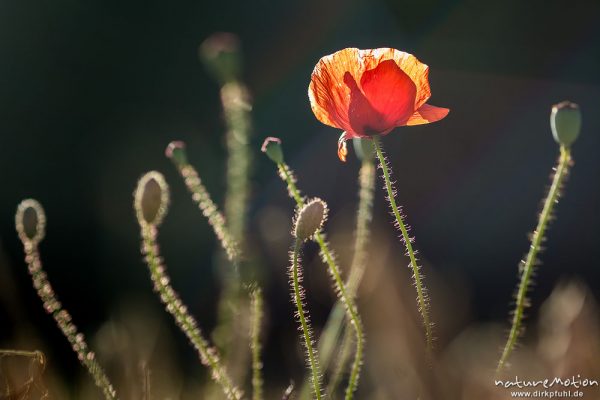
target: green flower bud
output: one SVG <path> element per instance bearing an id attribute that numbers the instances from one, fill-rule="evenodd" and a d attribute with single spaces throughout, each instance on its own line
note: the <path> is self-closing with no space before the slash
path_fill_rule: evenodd
<path id="1" fill-rule="evenodd" d="M 222 84 L 239 79 L 241 72 L 241 59 L 239 49 L 240 46 L 238 37 L 234 34 L 221 32 L 212 35 L 201 44 L 199 51 L 200 58 L 205 64 L 210 73 Z"/>
<path id="2" fill-rule="evenodd" d="M 271 160 L 277 164 L 281 164 L 284 162 L 284 158 L 280 139 L 275 137 L 267 137 L 264 141 L 261 147 L 261 151 L 267 155 Z"/>
<path id="3" fill-rule="evenodd" d="M 294 237 L 303 241 L 312 237 L 315 233 L 319 232 L 323 224 L 327 217 L 328 210 L 327 205 L 324 201 L 318 198 L 314 198 L 302 207 L 297 213 L 294 228 Z"/>
<path id="4" fill-rule="evenodd" d="M 556 142 L 566 147 L 570 147 L 577 138 L 580 132 L 581 126 L 581 113 L 578 105 L 568 101 L 564 101 L 553 106 L 552 109 L 550 120 L 553 136 Z"/>

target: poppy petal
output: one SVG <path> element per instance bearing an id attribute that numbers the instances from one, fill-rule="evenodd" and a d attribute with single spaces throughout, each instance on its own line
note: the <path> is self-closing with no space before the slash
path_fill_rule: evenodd
<path id="1" fill-rule="evenodd" d="M 438 121 L 446 117 L 450 110 L 446 108 L 438 107 L 427 104 L 425 104 L 415 112 L 409 119 L 406 123 L 407 126 L 425 124 Z"/>
<path id="2" fill-rule="evenodd" d="M 374 68 L 380 63 L 386 60 L 393 59 L 402 71 L 407 74 L 416 86 L 415 107 L 414 109 L 418 109 L 430 98 L 431 94 L 428 78 L 429 68 L 426 64 L 420 62 L 414 55 L 391 48 L 380 48 L 376 49 L 360 50 L 360 55 L 363 60 L 365 70 Z"/>
<path id="3" fill-rule="evenodd" d="M 397 65 L 395 61 L 390 59 L 379 63 L 375 68 L 365 71 L 361 78 L 361 87 L 372 108 L 376 110 L 380 121 L 372 121 L 373 126 L 370 126 L 375 133 L 381 133 L 394 127 L 399 125 L 403 125 L 414 112 L 414 108 L 416 91 L 416 86 L 409 76 Z"/>
<path id="4" fill-rule="evenodd" d="M 350 125 L 348 114 L 350 103 L 350 88 L 344 84 L 344 77 L 347 72 L 357 80 L 360 76 L 362 65 L 359 61 L 359 50 L 355 48 L 347 48 L 330 55 L 323 57 L 317 64 L 313 70 L 308 92 L 311 108 L 318 120 L 327 125 L 348 131 L 349 133 L 353 130 Z"/>

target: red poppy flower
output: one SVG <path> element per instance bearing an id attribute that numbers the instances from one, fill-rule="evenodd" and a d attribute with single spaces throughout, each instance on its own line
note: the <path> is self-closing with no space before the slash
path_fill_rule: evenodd
<path id="1" fill-rule="evenodd" d="M 349 139 L 371 137 L 375 135 L 385 135 L 398 126 L 425 124 L 443 119 L 450 110 L 425 104 L 431 94 L 428 79 L 428 66 L 420 62 L 412 55 L 395 49 L 387 48 L 360 50 L 356 48 L 347 48 L 320 59 L 313 71 L 308 92 L 312 110 L 318 120 L 327 125 L 344 130 L 338 142 L 338 156 L 344 162 L 347 154 L 345 141 Z"/>

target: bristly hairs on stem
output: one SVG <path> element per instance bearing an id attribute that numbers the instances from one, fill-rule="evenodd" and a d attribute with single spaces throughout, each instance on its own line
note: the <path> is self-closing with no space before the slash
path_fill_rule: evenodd
<path id="1" fill-rule="evenodd" d="M 173 141 L 167 147 L 165 153 L 178 170 L 194 201 L 207 219 L 225 252 L 227 257 L 233 268 L 221 271 L 223 280 L 223 289 L 218 308 L 218 323 L 212 334 L 213 339 L 220 348 L 224 350 L 225 359 L 224 363 L 228 364 L 233 375 L 241 381 L 245 378 L 246 370 L 238 367 L 245 365 L 248 352 L 246 341 L 239 337 L 240 332 L 245 332 L 248 321 L 243 314 L 239 314 L 239 309 L 235 306 L 242 302 L 242 296 L 239 265 L 241 261 L 241 247 L 229 228 L 226 219 L 212 200 L 209 193 L 203 184 L 195 168 L 188 162 L 184 143 L 180 141 Z M 235 355 L 243 359 L 233 362 L 228 358 Z"/>
<path id="2" fill-rule="evenodd" d="M 359 171 L 359 202 L 357 213 L 355 233 L 354 252 L 349 274 L 346 284 L 349 296 L 355 297 L 364 273 L 367 262 L 367 251 L 370 235 L 369 225 L 372 219 L 372 209 L 376 175 L 375 171 L 373 147 L 370 140 L 360 139 L 354 139 L 355 148 L 362 150 L 356 154 L 361 158 L 361 167 Z M 326 393 L 333 393 L 341 380 L 341 376 L 352 353 L 352 345 L 353 337 L 343 329 L 344 315 L 344 306 L 342 302 L 338 301 L 331 312 L 320 339 L 319 346 L 322 367 L 326 371 L 341 335 L 342 339 L 335 367 L 332 373 Z"/>
<path id="3" fill-rule="evenodd" d="M 418 309 L 423 321 L 425 331 L 426 343 L 426 356 L 429 363 L 433 362 L 433 343 L 434 339 L 432 329 L 433 324 L 430 319 L 429 310 L 429 300 L 427 292 L 423 282 L 423 278 L 413 245 L 414 238 L 410 237 L 408 227 L 405 223 L 400 209 L 397 205 L 395 198 L 396 192 L 391 179 L 391 170 L 385 157 L 378 136 L 372 139 L 379 163 L 379 167 L 382 171 L 382 177 L 385 183 L 384 188 L 387 193 L 387 199 L 390 205 L 395 221 L 394 225 L 401 233 L 401 239 L 405 246 L 406 250 L 406 254 L 409 258 L 411 267 L 413 274 L 414 285 L 416 289 Z"/>
<path id="4" fill-rule="evenodd" d="M 262 347 L 261 342 L 261 328 L 263 319 L 264 307 L 264 303 L 262 289 L 257 286 L 250 288 L 251 312 L 250 323 L 250 344 L 252 356 L 252 376 L 253 400 L 263 400 L 263 383 L 262 370 L 261 351 Z"/>
<path id="5" fill-rule="evenodd" d="M 94 380 L 95 384 L 101 389 L 106 399 L 113 400 L 117 398 L 116 392 L 101 366 L 96 359 L 95 353 L 89 349 L 83 334 L 79 332 L 73 323 L 71 316 L 58 300 L 46 274 L 43 269 L 38 247 L 45 235 L 46 218 L 44 210 L 38 201 L 31 199 L 26 199 L 19 204 L 15 218 L 16 228 L 20 239 L 24 247 L 26 262 L 33 281 L 33 285 L 43 303 L 44 309 L 53 316 L 58 326 L 71 345 L 81 363 L 88 371 Z"/>
<path id="6" fill-rule="evenodd" d="M 226 128 L 225 138 L 227 151 L 226 174 L 226 188 L 224 208 L 228 231 L 244 253 L 250 249 L 246 247 L 244 238 L 246 232 L 250 190 L 249 178 L 253 168 L 253 155 L 249 146 L 252 130 L 251 112 L 252 108 L 249 91 L 242 79 L 242 63 L 240 39 L 233 33 L 220 32 L 211 35 L 201 44 L 199 55 L 208 70 L 219 83 L 221 100 Z M 242 286 L 242 274 L 249 271 L 253 273 L 251 264 L 246 265 L 244 270 L 232 271 L 221 267 L 224 263 L 221 257 L 216 257 L 223 288 L 219 301 L 218 312 L 218 323 L 212 334 L 215 341 L 224 351 L 224 356 L 232 374 L 240 381 L 245 379 L 248 371 L 244 368 L 250 355 L 250 350 L 246 342 L 245 333 L 250 322 L 247 314 L 241 311 L 246 308 L 247 303 Z"/>
<path id="7" fill-rule="evenodd" d="M 311 387 L 315 399 L 320 400 L 325 397 L 322 391 L 322 375 L 319 364 L 318 352 L 313 339 L 313 334 L 305 303 L 304 305 L 305 291 L 301 284 L 303 280 L 300 257 L 301 244 L 314 234 L 320 227 L 326 215 L 326 204 L 319 199 L 315 199 L 315 201 L 304 206 L 298 209 L 294 222 L 293 235 L 295 239 L 292 252 L 290 253 L 291 265 L 288 271 L 290 283 L 292 289 L 291 294 L 292 301 L 296 307 L 296 311 L 295 315 L 299 324 L 299 329 L 302 333 L 301 336 L 306 352 L 306 362 L 311 374 Z"/>
<path id="8" fill-rule="evenodd" d="M 350 377 L 345 396 L 345 400 L 351 400 L 358 384 L 362 362 L 364 342 L 365 341 L 362 323 L 355 304 L 353 297 L 348 295 L 345 285 L 341 277 L 339 268 L 336 261 L 334 253 L 331 251 L 323 233 L 318 229 L 312 239 L 320 246 L 320 254 L 324 262 L 328 267 L 329 272 L 334 284 L 334 288 L 338 299 L 344 303 L 346 314 L 351 323 L 356 334 L 356 345 L 355 358 L 351 370 Z M 277 138 L 267 137 L 261 149 L 277 166 L 279 174 L 282 180 L 286 183 L 289 196 L 294 199 L 299 209 L 305 206 L 305 201 L 296 185 L 296 179 L 290 167 L 285 163 L 281 146 L 281 140 Z"/>
<path id="9" fill-rule="evenodd" d="M 134 196 L 134 208 L 141 231 L 144 259 L 149 268 L 154 289 L 158 294 L 166 309 L 174 318 L 177 325 L 185 334 L 198 353 L 201 363 L 211 370 L 212 379 L 220 385 L 228 400 L 241 400 L 244 394 L 234 385 L 220 359 L 218 351 L 209 345 L 208 341 L 204 338 L 196 322 L 171 286 L 162 257 L 160 255 L 157 239 L 159 226 L 167 212 L 169 201 L 169 188 L 161 173 L 153 171 L 144 175 L 139 181 Z"/>
<path id="10" fill-rule="evenodd" d="M 554 172 L 551 185 L 543 202 L 542 209 L 538 217 L 538 222 L 536 228 L 530 237 L 531 243 L 529 250 L 525 258 L 519 264 L 520 281 L 515 296 L 515 307 L 512 313 L 512 322 L 510 331 L 495 372 L 498 374 L 505 368 L 509 358 L 519 338 L 523 332 L 522 321 L 524 317 L 525 308 L 530 305 L 527 296 L 528 291 L 531 284 L 533 274 L 535 270 L 535 266 L 539 263 L 538 255 L 542 248 L 542 244 L 545 239 L 545 232 L 549 223 L 554 217 L 554 208 L 560 198 L 563 185 L 568 175 L 572 160 L 569 147 L 564 146 L 560 146 L 560 154 Z"/>
<path id="11" fill-rule="evenodd" d="M 569 101 L 562 101 L 551 108 L 550 124 L 553 137 L 560 147 L 560 153 L 548 193 L 543 202 L 542 210 L 539 215 L 537 227 L 531 236 L 531 244 L 526 258 L 519 264 L 520 282 L 516 294 L 516 302 L 513 314 L 511 330 L 496 369 L 496 374 L 502 372 L 519 337 L 522 333 L 522 320 L 524 316 L 524 310 L 528 305 L 527 294 L 536 265 L 539 261 L 537 255 L 542 249 L 545 231 L 549 223 L 553 218 L 553 210 L 561 194 L 562 187 L 568 175 L 570 167 L 573 163 L 570 150 L 571 146 L 577 139 L 581 130 L 582 116 L 578 105 Z"/>
<path id="12" fill-rule="evenodd" d="M 165 152 L 166 156 L 170 159 L 178 170 L 183 179 L 185 184 L 192 196 L 193 201 L 197 204 L 203 214 L 208 220 L 227 255 L 228 259 L 232 262 L 237 269 L 241 254 L 239 245 L 227 227 L 225 218 L 211 198 L 206 188 L 203 184 L 196 170 L 187 160 L 185 149 L 185 143 L 180 141 L 173 141 L 168 146 Z"/>

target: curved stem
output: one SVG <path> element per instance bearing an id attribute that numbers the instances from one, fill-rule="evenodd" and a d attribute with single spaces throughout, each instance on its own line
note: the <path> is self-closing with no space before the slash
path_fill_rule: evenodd
<path id="1" fill-rule="evenodd" d="M 296 305 L 299 320 L 303 334 L 305 345 L 307 352 L 308 363 L 312 374 L 313 391 L 317 400 L 322 399 L 322 394 L 320 384 L 321 375 L 318 363 L 316 352 L 313 345 L 311 332 L 308 320 L 305 315 L 303 305 L 303 290 L 300 285 L 299 268 L 299 254 L 301 242 L 298 238 L 295 241 L 292 259 L 292 266 L 291 275 L 293 290 L 293 300 Z"/>
<path id="2" fill-rule="evenodd" d="M 537 226 L 533 234 L 529 251 L 525 260 L 521 262 L 521 268 L 522 274 L 516 297 L 516 303 L 512 321 L 511 329 L 496 370 L 498 374 L 505 366 L 521 332 L 521 328 L 524 311 L 527 302 L 526 298 L 538 252 L 543 241 L 545 230 L 552 216 L 554 206 L 557 202 L 562 184 L 568 172 L 569 165 L 571 161 L 570 149 L 563 146 L 560 147 L 560 155 L 553 179 L 552 183 L 540 214 Z"/>
<path id="3" fill-rule="evenodd" d="M 142 248 L 146 262 L 150 271 L 155 290 L 159 295 L 167 311 L 172 315 L 180 329 L 184 332 L 198 353 L 202 363 L 211 370 L 213 379 L 220 385 L 228 400 L 239 400 L 243 397 L 241 391 L 235 386 L 221 362 L 217 350 L 211 347 L 202 334 L 195 319 L 191 315 L 176 293 L 172 288 L 159 252 L 157 241 L 157 226 L 150 224 L 141 224 Z"/>
<path id="4" fill-rule="evenodd" d="M 378 139 L 374 136 L 373 143 L 379 162 L 380 167 L 382 170 L 389 202 L 396 220 L 396 224 L 400 231 L 410 260 L 410 265 L 412 269 L 414 281 L 417 293 L 417 299 L 425 330 L 427 356 L 432 360 L 433 348 L 433 337 L 431 323 L 429 315 L 428 302 L 426 292 L 422 280 L 419 268 L 408 231 L 395 200 L 395 192 L 391 181 L 389 168 Z"/>
<path id="5" fill-rule="evenodd" d="M 88 371 L 93 378 L 96 384 L 102 391 L 106 400 L 114 400 L 118 398 L 115 390 L 104 370 L 96 359 L 95 353 L 89 349 L 88 345 L 83 335 L 77 329 L 73 323 L 72 318 L 68 311 L 64 309 L 58 300 L 45 272 L 43 271 L 37 243 L 25 241 L 23 243 L 30 274 L 32 278 L 34 287 L 43 303 L 45 310 L 52 315 L 63 334 L 69 342 L 77 355 L 80 362 Z"/>

